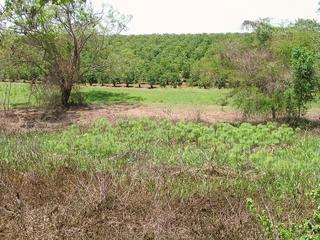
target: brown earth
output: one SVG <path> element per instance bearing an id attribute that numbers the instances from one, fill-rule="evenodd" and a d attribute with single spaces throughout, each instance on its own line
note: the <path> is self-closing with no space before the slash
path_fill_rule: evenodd
<path id="1" fill-rule="evenodd" d="M 224 111 L 221 109 L 203 109 L 203 110 L 190 107 L 176 107 L 172 108 L 160 106 L 128 105 L 104 105 L 100 106 L 80 107 L 71 107 L 69 110 L 61 112 L 52 112 L 34 109 L 20 110 L 12 110 L 6 113 L 2 111 L 0 114 L 0 129 L 11 131 L 50 130 L 56 130 L 72 124 L 90 124 L 97 120 L 104 118 L 112 122 L 122 118 L 141 118 L 145 117 L 158 120 L 161 119 L 168 119 L 174 121 L 191 121 L 211 123 L 222 122 L 232 122 L 241 121 L 241 113 L 234 111 Z"/>
<path id="2" fill-rule="evenodd" d="M 157 120 L 166 119 L 174 121 L 188 121 L 210 123 L 226 122 L 233 123 L 246 121 L 247 122 L 254 122 L 261 121 L 261 118 L 257 117 L 257 116 L 250 119 L 245 119 L 240 112 L 229 109 L 225 110 L 221 107 L 200 109 L 200 108 L 181 106 L 169 107 L 161 106 L 131 105 L 120 104 L 116 105 L 104 105 L 73 107 L 66 111 L 58 111 L 54 112 L 35 109 L 15 110 L 11 110 L 8 112 L 0 111 L 0 130 L 3 130 L 13 132 L 20 131 L 20 132 L 44 130 L 49 131 L 54 131 L 73 124 L 90 124 L 99 119 L 106 119 L 112 122 L 125 118 L 149 118 Z M 310 111 L 305 116 L 308 120 L 319 124 L 319 119 L 320 113 L 316 111 Z"/>

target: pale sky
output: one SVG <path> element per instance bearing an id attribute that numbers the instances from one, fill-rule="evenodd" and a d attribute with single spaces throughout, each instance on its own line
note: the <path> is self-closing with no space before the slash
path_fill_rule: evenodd
<path id="1" fill-rule="evenodd" d="M 126 34 L 175 33 L 208 33 L 237 32 L 241 32 L 241 25 L 244 20 L 255 20 L 259 18 L 270 18 L 277 22 L 284 21 L 293 21 L 299 18 L 320 19 L 320 14 L 317 13 L 318 5 L 318 0 L 93 0 L 95 6 L 99 6 L 102 2 L 110 4 L 120 12 L 134 16 L 128 26 L 128 30 Z"/>

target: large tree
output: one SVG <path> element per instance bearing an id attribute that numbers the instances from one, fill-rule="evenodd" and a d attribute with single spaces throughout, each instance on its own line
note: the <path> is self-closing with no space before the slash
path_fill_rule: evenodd
<path id="1" fill-rule="evenodd" d="M 85 0 L 74 1 L 72 0 L 47 1 L 39 0 L 12 0 L 5 3 L 5 13 L 2 18 L 6 29 L 11 31 L 18 35 L 20 39 L 16 42 L 20 49 L 19 53 L 21 59 L 30 63 L 36 64 L 40 66 L 38 60 L 28 58 L 31 56 L 25 53 L 24 49 L 33 48 L 37 49 L 41 55 L 41 66 L 46 66 L 42 69 L 48 83 L 58 86 L 61 92 L 61 102 L 63 106 L 67 106 L 73 86 L 81 80 L 81 61 L 84 50 L 90 41 L 98 38 L 102 39 L 111 34 L 118 33 L 124 29 L 127 18 L 117 13 L 111 8 L 106 12 L 95 12 L 90 2 Z"/>

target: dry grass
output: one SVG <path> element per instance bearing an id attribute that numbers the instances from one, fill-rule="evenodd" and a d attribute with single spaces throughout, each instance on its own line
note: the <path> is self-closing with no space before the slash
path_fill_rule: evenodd
<path id="1" fill-rule="evenodd" d="M 213 190 L 204 195 L 194 195 L 187 199 L 183 200 L 174 197 L 165 189 L 169 186 L 163 182 L 166 178 L 164 174 L 168 174 L 168 170 L 157 171 L 157 186 L 155 190 L 150 190 L 150 182 L 136 177 L 132 174 L 127 176 L 121 181 L 117 178 L 108 174 L 72 171 L 68 169 L 61 169 L 47 176 L 30 173 L 18 173 L 13 171 L 2 169 L 0 173 L 0 239 L 7 239 L 160 239 L 264 239 L 255 221 L 245 207 L 245 195 L 231 190 Z"/>

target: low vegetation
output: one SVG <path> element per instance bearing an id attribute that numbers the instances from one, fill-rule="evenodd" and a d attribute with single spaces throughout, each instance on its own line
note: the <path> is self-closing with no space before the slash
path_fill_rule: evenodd
<path id="1" fill-rule="evenodd" d="M 3 133 L 0 137 L 1 187 L 1 212 L 0 225 L 4 236 L 38 237 L 49 236 L 72 238 L 83 238 L 99 234 L 94 224 L 106 227 L 104 234 L 113 234 L 114 237 L 127 238 L 134 233 L 141 237 L 166 238 L 184 237 L 188 239 L 201 238 L 210 238 L 228 239 L 236 237 L 262 239 L 270 234 L 277 234 L 278 228 L 260 229 L 257 221 L 246 208 L 246 202 L 249 197 L 255 201 L 255 206 L 251 205 L 251 211 L 257 214 L 258 209 L 266 209 L 271 226 L 289 226 L 293 223 L 302 224 L 304 220 L 311 219 L 315 205 L 310 196 L 320 183 L 318 162 L 320 138 L 316 136 L 309 136 L 300 130 L 274 124 L 258 125 L 242 124 L 238 126 L 227 124 L 207 125 L 192 123 L 172 123 L 168 121 L 136 120 L 127 119 L 113 125 L 105 120 L 98 121 L 91 127 L 73 126 L 60 132 L 7 135 Z M 290 236 L 299 237 L 300 231 L 292 231 Z M 22 227 L 27 228 L 23 234 L 18 233 Z M 17 181 L 27 185 L 23 188 L 18 185 Z M 169 209 L 175 212 L 174 216 L 170 216 Z M 69 221 L 62 220 L 68 216 Z M 99 222 L 100 217 L 105 219 Z"/>

